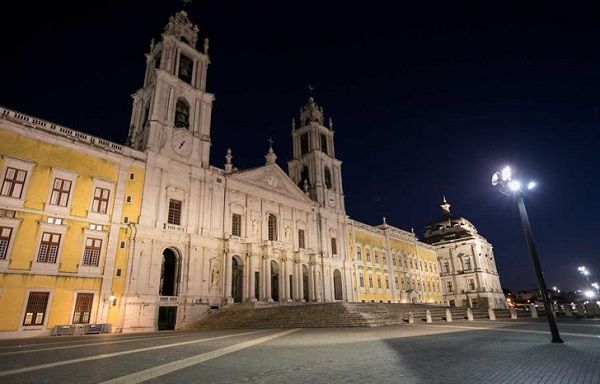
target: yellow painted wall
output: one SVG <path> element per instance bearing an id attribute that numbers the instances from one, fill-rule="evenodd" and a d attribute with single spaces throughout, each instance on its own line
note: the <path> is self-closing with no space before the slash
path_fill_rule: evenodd
<path id="1" fill-rule="evenodd" d="M 28 297 L 27 293 L 28 289 L 50 289 L 52 292 L 47 313 L 47 328 L 51 328 L 56 325 L 70 324 L 72 320 L 75 290 L 82 290 L 99 291 L 101 284 L 101 278 L 93 279 L 67 276 L 63 277 L 41 275 L 9 274 L 0 274 L 0 286 L 2 290 L 0 297 L 0 331 L 16 331 L 23 322 L 23 313 Z"/>

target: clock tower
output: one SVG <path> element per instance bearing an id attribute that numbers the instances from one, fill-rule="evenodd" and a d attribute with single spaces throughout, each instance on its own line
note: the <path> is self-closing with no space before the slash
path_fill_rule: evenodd
<path id="1" fill-rule="evenodd" d="M 312 200 L 316 201 L 323 207 L 336 212 L 345 213 L 344 195 L 342 186 L 341 161 L 335 158 L 334 133 L 332 119 L 329 117 L 329 126 L 325 127 L 323 108 L 317 105 L 313 97 L 309 97 L 306 105 L 300 108 L 300 128 L 296 127 L 294 118 L 292 123 L 293 157 L 288 163 L 289 175 L 300 188 L 306 191 Z"/>
<path id="2" fill-rule="evenodd" d="M 158 43 L 151 42 L 149 52 L 146 56 L 146 70 L 143 87 L 133 95 L 133 107 L 127 144 L 138 150 L 147 151 L 203 166 L 209 165 L 211 111 L 214 95 L 206 92 L 207 69 L 210 62 L 208 54 L 208 39 L 204 39 L 203 52 L 197 51 L 198 27 L 189 20 L 186 12 L 182 10 L 170 18 Z"/>

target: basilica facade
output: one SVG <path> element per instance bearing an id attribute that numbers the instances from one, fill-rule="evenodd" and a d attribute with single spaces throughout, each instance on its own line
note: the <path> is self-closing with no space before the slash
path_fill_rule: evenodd
<path id="1" fill-rule="evenodd" d="M 200 319 L 209 309 L 238 302 L 328 302 L 339 301 L 448 303 L 435 244 L 420 242 L 414 234 L 385 223 L 374 227 L 349 218 L 346 211 L 340 160 L 336 158 L 333 126 L 312 96 L 305 102 L 292 131 L 293 158 L 288 161 L 287 173 L 278 165 L 276 153 L 271 146 L 266 150 L 264 166 L 237 170 L 233 152 L 227 149 L 222 166 L 214 166 L 210 158 L 212 104 L 215 98 L 206 88 L 210 60 L 208 40 L 199 41 L 197 28 L 183 10 L 170 18 L 159 41 L 150 44 L 143 85 L 133 96 L 133 105 L 127 144 L 121 145 L 5 108 L 0 108 L 1 174 L 3 178 L 0 200 L 0 301 L 0 331 L 6 336 L 43 334 L 58 324 L 111 323 L 114 331 L 142 331 L 179 328 Z"/>

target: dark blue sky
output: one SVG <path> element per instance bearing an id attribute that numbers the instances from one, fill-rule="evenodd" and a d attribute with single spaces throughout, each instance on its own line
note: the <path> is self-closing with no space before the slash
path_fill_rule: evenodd
<path id="1" fill-rule="evenodd" d="M 307 83 L 316 87 L 316 100 L 335 121 L 336 153 L 343 162 L 343 179 L 349 216 L 376 225 L 384 214 L 392 225 L 422 233 L 424 224 L 438 217 L 441 194 L 446 194 L 454 213 L 467 217 L 494 246 L 503 286 L 515 289 L 535 287 L 535 280 L 514 203 L 493 190 L 489 182 L 492 172 L 506 164 L 539 181 L 539 188 L 526 199 L 548 284 L 565 290 L 582 287 L 575 267 L 584 263 L 594 273 L 593 280 L 600 280 L 600 48 L 599 8 L 584 4 L 556 7 L 545 2 L 515 2 L 481 6 L 459 2 L 443 5 L 430 2 L 421 7 L 405 2 L 361 2 L 358 8 L 341 1 L 299 2 L 195 1 L 188 9 L 191 19 L 199 25 L 201 37 L 211 38 L 208 89 L 216 95 L 212 128 L 212 164 L 222 166 L 226 146 L 233 148 L 235 165 L 242 168 L 263 164 L 269 135 L 273 137 L 280 164 L 285 170 L 291 152 L 290 121 L 305 101 Z M 170 15 L 181 8 L 178 1 L 112 1 L 3 4 L 0 98 L 1 105 L 122 143 L 127 136 L 132 94 L 141 86 L 150 38 L 158 38 Z"/>

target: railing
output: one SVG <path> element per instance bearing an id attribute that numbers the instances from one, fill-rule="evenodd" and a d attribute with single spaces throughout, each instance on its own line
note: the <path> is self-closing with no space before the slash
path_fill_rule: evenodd
<path id="1" fill-rule="evenodd" d="M 178 304 L 179 302 L 179 297 L 177 296 L 159 296 L 159 304 Z"/>
<path id="2" fill-rule="evenodd" d="M 34 117 L 2 107 L 0 107 L 1 112 L 0 118 L 4 119 L 9 118 L 19 120 L 39 129 L 61 135 L 62 136 L 76 139 L 79 141 L 116 152 L 123 152 L 123 145 L 119 144 L 81 132 Z"/>

